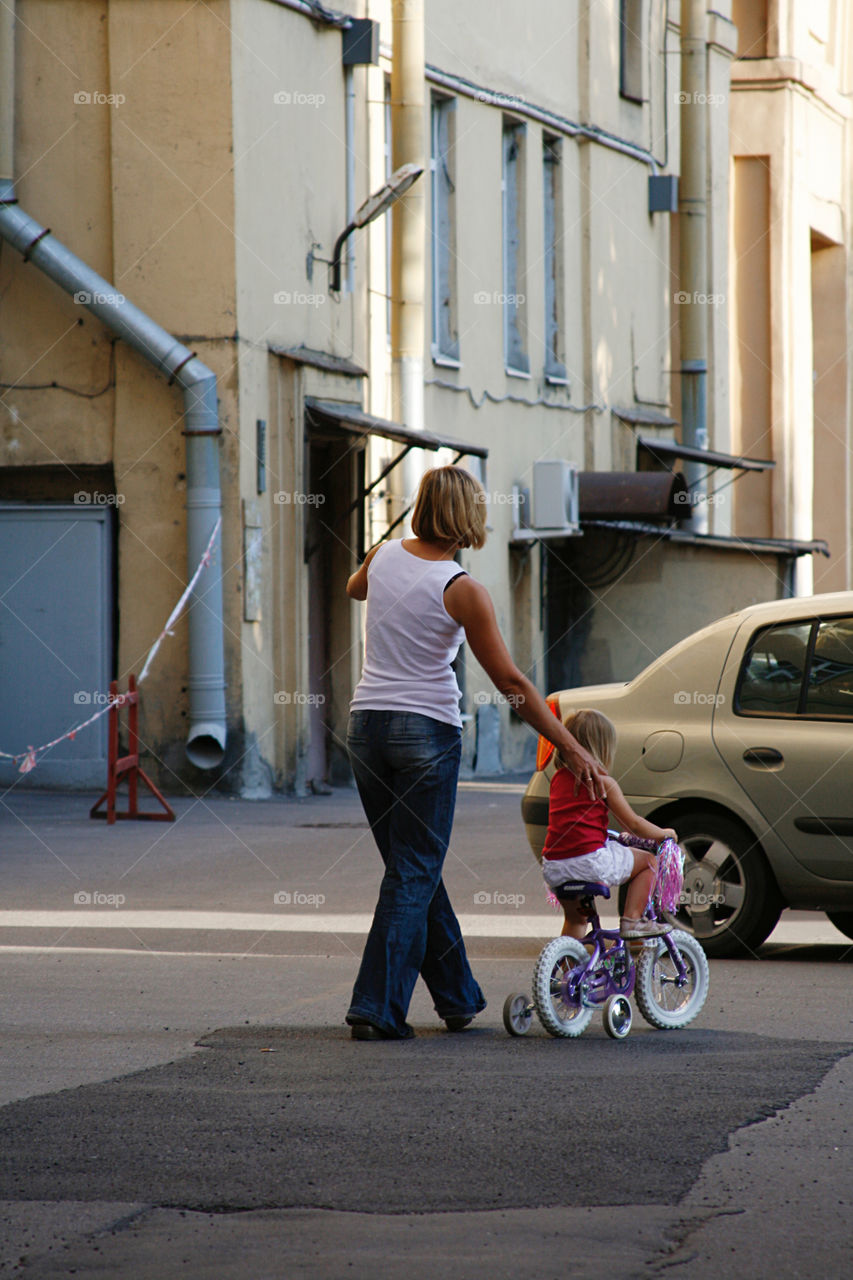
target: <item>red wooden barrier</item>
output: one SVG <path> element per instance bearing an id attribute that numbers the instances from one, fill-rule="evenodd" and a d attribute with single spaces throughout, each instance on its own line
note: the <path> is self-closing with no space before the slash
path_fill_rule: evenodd
<path id="1" fill-rule="evenodd" d="M 135 677 L 131 673 L 128 684 L 128 692 L 119 699 L 116 680 L 110 683 L 111 703 L 108 726 L 108 771 L 107 788 L 90 811 L 90 818 L 105 818 L 110 825 L 118 819 L 130 819 L 164 821 L 175 821 L 175 813 L 160 792 L 139 765 L 138 710 L 139 697 Z M 141 812 L 138 807 L 138 783 L 141 779 L 163 807 L 164 812 Z M 119 705 L 128 706 L 128 754 L 119 758 Z M 127 777 L 129 803 L 127 811 L 116 811 L 116 799 L 117 785 Z M 99 811 L 105 799 L 107 803 L 106 811 Z"/>

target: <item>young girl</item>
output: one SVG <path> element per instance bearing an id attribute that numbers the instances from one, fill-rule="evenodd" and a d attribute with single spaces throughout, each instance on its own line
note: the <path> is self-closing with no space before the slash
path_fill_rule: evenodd
<path id="1" fill-rule="evenodd" d="M 660 841 L 677 835 L 672 829 L 661 829 L 633 812 L 616 781 L 609 776 L 604 777 L 605 799 L 596 799 L 560 762 L 551 781 L 549 823 L 543 854 L 542 870 L 546 882 L 551 889 L 567 880 L 600 882 L 613 886 L 629 881 L 624 914 L 619 921 L 622 938 L 647 938 L 667 932 L 669 926 L 642 918 L 656 880 L 657 857 L 653 854 L 628 847 L 607 837 L 608 809 L 621 827 L 636 835 Z M 569 715 L 563 723 L 576 739 L 609 772 L 615 752 L 616 736 L 614 724 L 596 709 L 581 709 Z M 563 903 L 565 921 L 562 934 L 582 938 L 585 931 L 585 919 L 576 900 Z"/>

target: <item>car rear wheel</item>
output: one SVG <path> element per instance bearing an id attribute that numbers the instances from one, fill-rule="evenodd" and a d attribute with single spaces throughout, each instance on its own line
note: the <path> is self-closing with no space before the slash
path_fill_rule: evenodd
<path id="1" fill-rule="evenodd" d="M 848 938 L 853 939 L 853 912 L 849 911 L 827 911 L 826 913 L 828 918 L 833 925 Z"/>
<path id="2" fill-rule="evenodd" d="M 766 940 L 778 921 L 783 903 L 762 851 L 750 834 L 735 821 L 721 814 L 698 812 L 677 817 L 674 822 L 685 857 L 684 880 L 680 910 L 666 918 L 698 939 L 709 957 L 720 958 L 748 954 Z"/>

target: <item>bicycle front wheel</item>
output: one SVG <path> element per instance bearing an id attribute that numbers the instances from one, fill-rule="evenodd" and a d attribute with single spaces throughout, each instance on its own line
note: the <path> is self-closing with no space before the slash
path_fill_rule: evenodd
<path id="1" fill-rule="evenodd" d="M 635 999 L 641 1014 L 650 1025 L 660 1029 L 674 1029 L 684 1027 L 696 1017 L 704 1005 L 709 990 L 709 971 L 708 962 L 701 944 L 691 935 L 678 929 L 669 935 L 681 955 L 686 971 L 685 981 L 679 987 L 677 967 L 661 937 L 643 947 L 636 966 Z"/>
<path id="2" fill-rule="evenodd" d="M 569 937 L 558 937 L 546 945 L 539 957 L 534 974 L 533 999 L 537 1014 L 545 1030 L 555 1037 L 577 1037 L 584 1031 L 592 1016 L 592 1009 L 568 1001 L 566 993 L 567 980 L 575 966 L 586 964 L 589 958 L 586 948 L 576 939 Z"/>

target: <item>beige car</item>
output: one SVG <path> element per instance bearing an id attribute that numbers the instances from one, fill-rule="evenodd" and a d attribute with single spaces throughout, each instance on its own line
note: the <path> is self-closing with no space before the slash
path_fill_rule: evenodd
<path id="1" fill-rule="evenodd" d="M 768 937 L 784 907 L 823 910 L 840 931 L 853 939 L 853 592 L 785 600 L 751 607 L 717 621 L 671 648 L 630 682 L 573 689 L 556 694 L 561 715 L 584 706 L 595 707 L 614 720 L 619 738 L 613 772 L 635 810 L 659 825 L 675 827 L 686 856 L 684 890 L 676 922 L 699 938 L 709 956 L 729 956 L 751 951 Z M 536 771 L 521 803 L 531 849 L 540 858 L 547 825 L 549 773 Z"/>

